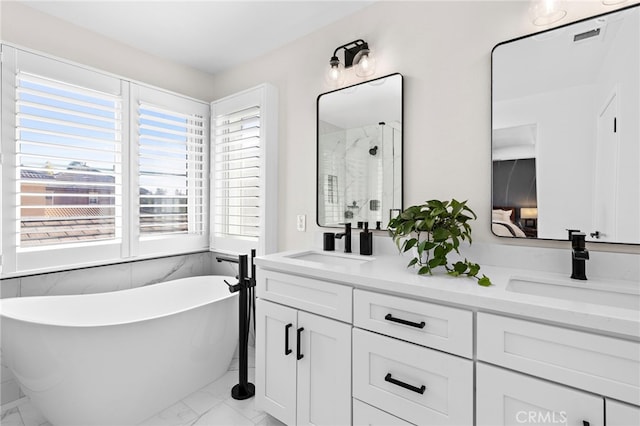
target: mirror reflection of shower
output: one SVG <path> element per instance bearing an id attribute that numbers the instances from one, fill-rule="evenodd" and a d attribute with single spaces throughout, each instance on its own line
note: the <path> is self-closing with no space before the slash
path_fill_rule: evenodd
<path id="1" fill-rule="evenodd" d="M 345 181 L 344 214 L 343 221 L 353 223 L 354 227 L 363 222 L 368 222 L 372 228 L 386 225 L 390 218 L 389 210 L 394 202 L 394 189 L 396 185 L 396 179 L 393 173 L 388 173 L 396 169 L 395 164 L 401 160 L 394 154 L 400 151 L 395 145 L 400 142 L 399 131 L 400 123 L 389 123 L 381 121 L 376 124 L 369 125 L 354 129 L 347 130 L 345 158 Z"/>
<path id="2" fill-rule="evenodd" d="M 391 209 L 400 209 L 402 205 L 402 77 L 399 73 L 384 77 L 320 95 L 318 99 L 317 142 L 317 221 L 320 226 L 341 227 L 346 221 L 355 228 L 367 222 L 373 230 L 379 221 L 382 230 L 387 228 Z"/>

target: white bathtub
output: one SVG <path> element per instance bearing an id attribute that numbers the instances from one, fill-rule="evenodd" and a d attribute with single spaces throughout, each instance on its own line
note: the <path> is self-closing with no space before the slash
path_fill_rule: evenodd
<path id="1" fill-rule="evenodd" d="M 85 295 L 12 298 L 0 301 L 3 360 L 15 375 L 23 390 L 51 423 L 58 426 L 92 425 L 126 426 L 135 425 L 223 375 L 228 369 L 238 341 L 237 294 L 230 294 L 224 280 L 235 283 L 235 278 L 218 276 L 200 276 L 115 292 Z"/>

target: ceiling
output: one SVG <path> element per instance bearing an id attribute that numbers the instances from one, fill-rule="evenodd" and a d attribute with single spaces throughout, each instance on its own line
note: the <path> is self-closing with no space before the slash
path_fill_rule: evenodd
<path id="1" fill-rule="evenodd" d="M 101 0 L 67 1 L 63 0 L 43 1 L 19 0 L 23 4 L 151 54 L 213 74 L 220 72 L 265 54 L 370 5 L 375 1 L 316 1 L 299 0 L 275 1 L 166 0 L 162 1 L 134 0 L 125 1 Z"/>

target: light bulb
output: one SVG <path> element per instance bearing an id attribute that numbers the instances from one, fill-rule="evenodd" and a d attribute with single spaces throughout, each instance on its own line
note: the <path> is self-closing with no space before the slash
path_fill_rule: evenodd
<path id="1" fill-rule="evenodd" d="M 355 67 L 355 71 L 357 76 L 362 77 L 367 77 L 373 75 L 375 72 L 376 64 L 376 60 L 374 55 L 372 51 L 367 48 L 369 47 L 363 47 L 355 56 L 353 60 Z"/>
<path id="2" fill-rule="evenodd" d="M 331 59 L 325 75 L 328 84 L 334 87 L 340 86 L 343 82 L 345 77 L 344 72 L 344 66 L 340 62 L 337 57 L 333 56 Z"/>
<path id="3" fill-rule="evenodd" d="M 533 24 L 539 26 L 545 26 L 557 22 L 566 16 L 567 12 L 562 8 L 559 0 L 534 0 L 530 8 L 533 20 Z"/>

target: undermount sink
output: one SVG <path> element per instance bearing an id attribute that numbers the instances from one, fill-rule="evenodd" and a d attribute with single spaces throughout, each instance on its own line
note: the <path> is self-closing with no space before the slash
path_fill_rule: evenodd
<path id="1" fill-rule="evenodd" d="M 640 284 L 631 282 L 615 282 L 610 284 L 596 281 L 579 281 L 567 279 L 539 278 L 513 276 L 509 279 L 506 289 L 513 292 L 568 300 L 628 309 L 640 310 Z"/>
<path id="2" fill-rule="evenodd" d="M 289 258 L 329 265 L 356 266 L 370 261 L 374 258 L 355 255 L 310 251 L 307 252 L 297 253 L 285 256 Z"/>

